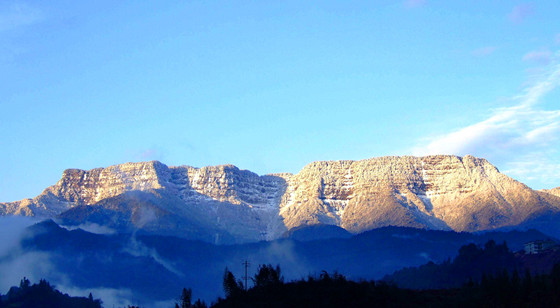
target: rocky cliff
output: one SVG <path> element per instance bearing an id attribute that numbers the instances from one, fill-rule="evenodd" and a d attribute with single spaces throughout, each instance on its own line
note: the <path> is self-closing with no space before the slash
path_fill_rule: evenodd
<path id="1" fill-rule="evenodd" d="M 555 188 L 547 190 L 548 189 L 543 190 L 543 192 L 547 193 L 560 197 L 560 187 L 556 187 L 558 188 Z"/>
<path id="2" fill-rule="evenodd" d="M 282 216 L 287 227 L 291 228 L 304 224 L 314 224 L 318 223 L 335 224 L 353 232 L 389 225 L 409 226 L 438 229 L 452 229 L 458 231 L 475 231 L 493 229 L 511 225 L 517 225 L 530 218 L 549 211 L 557 212 L 560 205 L 560 200 L 548 194 L 534 191 L 525 185 L 512 179 L 501 173 L 486 160 L 468 156 L 463 157 L 438 155 L 422 157 L 384 157 L 358 161 L 315 162 L 304 167 L 302 171 L 290 179 L 287 192 L 280 207 Z"/>
<path id="3" fill-rule="evenodd" d="M 197 168 L 187 166 L 169 167 L 159 162 L 130 163 L 86 171 L 71 169 L 65 171 L 60 181 L 35 198 L 9 203 L 0 203 L 0 211 L 4 216 L 9 214 L 56 218 L 67 224 L 93 223 L 117 229 L 139 230 L 161 234 L 170 234 L 216 242 L 237 242 L 276 239 L 290 229 L 307 225 L 325 224 L 338 226 L 355 233 L 388 225 L 435 229 L 450 229 L 458 231 L 481 231 L 525 224 L 529 226 L 550 225 L 550 218 L 560 214 L 560 196 L 554 191 L 535 191 L 501 173 L 486 160 L 469 156 L 436 155 L 423 157 L 383 157 L 357 161 L 335 161 L 315 162 L 306 166 L 297 174 L 278 174 L 261 176 L 231 165 Z"/>

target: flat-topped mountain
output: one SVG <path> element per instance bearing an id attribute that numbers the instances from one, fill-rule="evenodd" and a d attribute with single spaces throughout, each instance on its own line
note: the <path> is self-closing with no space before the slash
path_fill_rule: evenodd
<path id="1" fill-rule="evenodd" d="M 390 225 L 469 232 L 502 228 L 518 225 L 556 231 L 554 222 L 560 212 L 560 197 L 556 190 L 536 191 L 501 173 L 485 159 L 468 156 L 435 155 L 422 157 L 384 157 L 355 161 L 327 161 L 310 163 L 297 174 L 277 174 L 260 176 L 252 172 L 229 165 L 198 168 L 187 166 L 169 167 L 157 161 L 125 164 L 89 170 L 67 169 L 59 181 L 35 198 L 9 203 L 0 203 L 0 214 L 5 215 L 22 215 L 54 218 L 66 224 L 96 224 L 115 229 L 173 235 L 219 243 L 265 240 L 279 238 L 289 230 L 301 226 L 323 224 L 339 226 L 353 233 Z"/>

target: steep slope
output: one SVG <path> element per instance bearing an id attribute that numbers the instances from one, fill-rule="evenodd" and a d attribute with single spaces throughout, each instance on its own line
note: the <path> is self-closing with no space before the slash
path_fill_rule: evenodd
<path id="1" fill-rule="evenodd" d="M 557 187 L 552 189 L 546 190 L 546 189 L 542 191 L 553 195 L 554 195 L 558 197 L 560 197 L 560 187 Z"/>
<path id="2" fill-rule="evenodd" d="M 315 162 L 304 167 L 302 171 L 290 179 L 288 189 L 282 203 L 280 212 L 288 229 L 301 225 L 321 223 L 338 225 L 350 231 L 355 232 L 388 225 L 422 227 L 434 229 L 452 229 L 456 231 L 478 231 L 519 224 L 529 218 L 552 212 L 557 213 L 560 199 L 541 194 L 499 172 L 495 167 L 485 160 L 468 156 L 463 157 L 438 155 L 423 157 L 384 157 L 358 161 Z"/>
<path id="3" fill-rule="evenodd" d="M 72 169 L 66 170 L 58 183 L 48 188 L 40 195 L 33 199 L 27 199 L 11 203 L 0 203 L 0 210 L 3 215 L 13 214 L 49 218 L 58 218 L 65 224 L 78 225 L 84 223 L 94 223 L 104 225 L 122 231 L 131 231 L 135 230 L 166 235 L 170 234 L 219 243 L 227 243 L 237 241 L 256 241 L 270 238 L 267 233 L 268 228 L 280 234 L 286 231 L 278 214 L 278 203 L 285 189 L 285 180 L 279 176 L 259 176 L 231 165 L 197 168 L 187 166 L 169 167 L 156 161 L 141 163 L 129 163 L 87 171 Z"/>
<path id="4" fill-rule="evenodd" d="M 385 226 L 397 226 L 460 231 L 481 231 L 523 224 L 536 228 L 554 225 L 559 218 L 560 197 L 554 194 L 555 190 L 537 192 L 501 173 L 486 160 L 469 156 L 436 155 L 423 157 L 383 157 L 357 161 L 333 161 L 315 162 L 305 166 L 297 175 L 281 174 L 261 176 L 231 165 L 197 168 L 187 166 L 169 167 L 159 162 L 130 163 L 87 171 L 71 169 L 65 171 L 60 181 L 35 198 L 9 203 L 0 203 L 0 212 L 4 215 L 23 215 L 56 218 L 66 224 L 94 223 L 121 230 L 180 236 L 218 243 L 254 241 L 279 238 L 289 229 L 320 224 L 338 226 L 354 233 Z"/>

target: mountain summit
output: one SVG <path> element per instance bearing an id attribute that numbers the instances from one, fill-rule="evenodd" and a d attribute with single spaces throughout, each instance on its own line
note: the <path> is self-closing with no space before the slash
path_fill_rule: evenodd
<path id="1" fill-rule="evenodd" d="M 60 180 L 37 197 L 9 203 L 0 203 L 0 214 L 5 215 L 21 215 L 53 218 L 67 225 L 96 225 L 112 229 L 172 235 L 218 243 L 242 242 L 277 239 L 293 228 L 317 224 L 336 225 L 354 233 L 385 226 L 399 226 L 472 232 L 517 226 L 534 227 L 550 233 L 557 233 L 556 224 L 560 211 L 560 197 L 555 191 L 536 191 L 502 173 L 486 160 L 469 156 L 434 155 L 422 157 L 382 157 L 356 161 L 324 161 L 310 163 L 297 174 L 275 174 L 260 176 L 252 172 L 229 165 L 196 168 L 188 166 L 169 167 L 157 161 L 123 164 L 86 171 L 75 169 L 65 170 Z"/>

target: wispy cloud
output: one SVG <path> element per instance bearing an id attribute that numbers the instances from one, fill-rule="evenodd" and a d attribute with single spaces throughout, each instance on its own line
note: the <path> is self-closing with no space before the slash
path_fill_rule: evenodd
<path id="1" fill-rule="evenodd" d="M 514 106 L 492 110 L 490 116 L 485 120 L 427 140 L 424 145 L 415 147 L 412 151 L 415 155 L 436 154 L 449 154 L 462 155 L 471 154 L 487 158 L 506 167 L 516 176 L 522 176 L 524 181 L 532 179 L 538 174 L 539 169 L 548 168 L 548 164 L 558 160 L 551 159 L 559 153 L 552 153 L 549 149 L 560 149 L 560 110 L 546 110 L 539 108 L 539 104 L 545 96 L 560 85 L 560 66 L 553 58 L 550 67 L 540 79 L 517 96 L 512 97 L 512 101 L 516 102 Z M 556 186 L 560 185 L 560 172 L 548 174 L 548 182 L 556 181 Z M 535 165 L 543 166 L 537 169 Z"/>
<path id="2" fill-rule="evenodd" d="M 3 232 L 0 232 L 0 271 L 2 274 L 0 277 L 0 290 L 7 290 L 25 276 L 33 280 L 37 280 L 46 277 L 47 273 L 54 272 L 50 262 L 50 258 L 47 253 L 23 250 L 20 244 L 22 239 L 26 237 L 26 228 L 39 221 L 36 219 L 27 217 L 11 216 L 4 216 L 0 218 L 0 228 Z"/>
<path id="3" fill-rule="evenodd" d="M 529 3 L 525 3 L 527 4 L 516 5 L 508 15 L 509 19 L 513 22 L 517 24 L 519 24 L 525 21 L 527 17 L 531 16 L 534 12 L 534 6 Z"/>
<path id="4" fill-rule="evenodd" d="M 44 13 L 37 8 L 22 2 L 4 2 L 0 7 L 0 32 L 11 30 L 38 23 L 44 19 Z"/>
<path id="5" fill-rule="evenodd" d="M 555 39 L 556 40 L 554 40 L 556 44 L 560 44 L 560 33 L 558 33 L 557 35 L 556 33 Z"/>
<path id="6" fill-rule="evenodd" d="M 558 157 L 560 154 L 557 150 L 552 150 L 544 153 L 535 153 L 537 152 L 530 153 L 508 163 L 507 168 L 502 171 L 505 173 L 519 179 L 523 179 L 530 182 L 535 181 L 541 182 L 544 188 L 552 188 L 560 186 L 559 180 L 560 170 L 560 163 L 556 160 L 551 157 Z"/>
<path id="7" fill-rule="evenodd" d="M 169 271 L 182 278 L 185 275 L 180 271 L 178 270 L 172 262 L 160 256 L 158 252 L 153 248 L 147 246 L 143 243 L 137 240 L 135 234 L 134 234 L 127 246 L 122 250 L 125 252 L 133 256 L 138 257 L 142 256 L 143 257 L 149 257 Z"/>
<path id="8" fill-rule="evenodd" d="M 548 50 L 543 50 L 539 51 L 533 51 L 529 52 L 523 56 L 523 61 L 529 62 L 533 62 L 541 64 L 549 64 L 553 57 L 553 53 Z"/>
<path id="9" fill-rule="evenodd" d="M 494 156 L 515 151 L 518 147 L 535 146 L 544 146 L 558 139 L 556 135 L 560 133 L 560 110 L 548 111 L 535 109 L 532 105 L 520 105 L 496 110 L 493 116 L 481 122 L 463 128 L 453 132 L 436 138 L 423 147 L 417 147 L 414 152 L 418 154 L 455 154 L 459 155 L 474 154 L 485 156 Z"/>
<path id="10" fill-rule="evenodd" d="M 492 54 L 496 51 L 497 48 L 494 46 L 485 46 L 487 47 L 483 47 L 473 50 L 471 53 L 472 55 L 478 57 L 483 57 L 488 56 Z"/>
<path id="11" fill-rule="evenodd" d="M 426 4 L 426 0 L 406 0 L 404 3 L 404 7 L 407 8 L 413 8 L 420 7 Z"/>
<path id="12" fill-rule="evenodd" d="M 68 230 L 72 230 L 81 229 L 87 232 L 97 234 L 115 234 L 117 231 L 107 226 L 94 223 L 87 222 L 80 225 L 74 226 L 69 226 L 59 225 L 59 226 Z"/>

